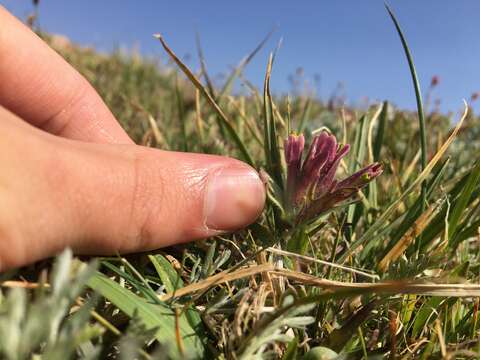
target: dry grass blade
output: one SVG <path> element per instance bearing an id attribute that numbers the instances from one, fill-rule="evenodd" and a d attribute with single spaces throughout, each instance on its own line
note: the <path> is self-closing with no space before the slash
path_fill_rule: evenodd
<path id="1" fill-rule="evenodd" d="M 155 140 L 157 143 L 158 144 L 166 144 L 164 137 L 159 129 L 159 128 L 155 120 L 151 114 L 148 114 L 147 117 L 154 136 Z"/>
<path id="2" fill-rule="evenodd" d="M 159 300 L 165 301 L 170 299 L 174 297 L 180 297 L 195 292 L 204 290 L 216 285 L 225 283 L 247 277 L 252 276 L 264 272 L 273 270 L 274 266 L 268 263 L 267 264 L 257 265 L 245 267 L 238 270 L 232 272 L 224 271 L 209 277 L 205 280 L 194 283 L 177 290 L 174 292 L 159 296 Z"/>
<path id="3" fill-rule="evenodd" d="M 50 284 L 46 283 L 35 283 L 24 281 L 20 281 L 8 280 L 10 281 L 5 281 L 1 283 L 0 282 L 0 287 L 9 288 L 18 288 L 31 289 L 35 289 L 40 287 L 44 287 L 46 288 L 50 287 Z"/>
<path id="4" fill-rule="evenodd" d="M 337 290 L 362 290 L 379 294 L 411 294 L 437 296 L 456 297 L 476 297 L 480 296 L 480 285 L 472 284 L 441 284 L 413 282 L 406 280 L 381 282 L 377 283 L 355 283 L 336 281 L 319 278 L 312 275 L 285 269 L 275 269 L 270 273 L 279 276 L 283 276 L 289 279 L 305 284 L 317 286 L 321 288 L 334 291 Z"/>
<path id="5" fill-rule="evenodd" d="M 378 267 L 381 271 L 385 271 L 391 262 L 396 261 L 403 253 L 408 247 L 415 239 L 419 235 L 420 235 L 425 228 L 430 222 L 436 214 L 438 212 L 439 206 L 434 205 L 429 207 L 414 223 L 412 226 L 393 247 L 384 257 L 379 263 Z"/>
<path id="6" fill-rule="evenodd" d="M 246 128 L 250 133 L 255 141 L 261 146 L 263 146 L 261 135 L 259 132 L 258 127 L 254 123 L 252 124 L 253 119 L 252 121 L 244 112 L 244 111 L 234 99 L 230 98 L 229 99 L 229 105 L 233 106 L 242 120 L 244 121 L 244 124 Z"/>
<path id="7" fill-rule="evenodd" d="M 270 247 L 265 250 L 275 254 L 287 256 L 294 257 L 309 263 L 313 262 L 352 273 L 358 275 L 373 279 L 379 279 L 379 275 L 372 273 L 368 273 L 364 271 L 327 261 L 318 259 L 311 257 L 283 250 Z"/>
<path id="8" fill-rule="evenodd" d="M 165 301 L 197 292 L 206 290 L 214 286 L 236 280 L 260 274 L 267 273 L 271 275 L 283 277 L 307 285 L 311 285 L 332 291 L 339 290 L 358 290 L 381 294 L 409 294 L 456 297 L 480 297 L 480 285 L 466 284 L 433 284 L 407 281 L 391 281 L 375 283 L 359 283 L 335 281 L 321 278 L 308 274 L 304 273 L 276 267 L 273 264 L 267 263 L 265 264 L 248 266 L 232 272 L 222 272 L 212 276 L 202 281 L 188 285 L 171 293 L 159 296 L 160 300 Z"/>
<path id="9" fill-rule="evenodd" d="M 212 107 L 223 125 L 225 125 L 229 133 L 232 137 L 238 147 L 244 158 L 250 165 L 253 165 L 253 160 L 244 144 L 239 137 L 231 122 L 226 115 L 218 105 L 215 101 L 212 96 L 205 88 L 200 81 L 192 72 L 175 54 L 168 46 L 160 34 L 155 34 L 154 37 L 158 39 L 162 45 L 165 50 L 179 67 L 188 78 L 200 92 L 204 95 L 208 102 Z"/>
<path id="10" fill-rule="evenodd" d="M 150 112 L 149 112 L 142 106 L 136 102 L 132 100 L 129 100 L 133 108 L 146 115 L 157 145 L 158 144 L 161 144 L 168 147 L 168 145 L 165 139 L 165 137 L 162 133 L 156 121 Z"/>
<path id="11" fill-rule="evenodd" d="M 435 321 L 435 331 L 437 334 L 437 335 L 439 341 L 442 358 L 447 358 L 447 349 L 445 341 L 443 334 L 443 331 L 440 320 L 437 318 Z"/>
<path id="12" fill-rule="evenodd" d="M 403 185 L 407 184 L 407 183 L 411 176 L 417 166 L 419 159 L 420 161 L 421 152 L 422 151 L 418 150 L 414 157 L 410 162 L 407 168 L 403 171 L 403 175 L 401 177 L 401 184 Z"/>

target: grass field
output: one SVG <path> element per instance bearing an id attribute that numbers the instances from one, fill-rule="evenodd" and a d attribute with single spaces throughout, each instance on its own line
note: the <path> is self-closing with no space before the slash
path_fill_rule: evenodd
<path id="1" fill-rule="evenodd" d="M 146 254 L 96 259 L 76 259 L 67 251 L 54 262 L 47 261 L 0 276 L 0 358 L 11 359 L 117 358 L 122 359 L 300 359 L 395 359 L 476 358 L 480 356 L 478 314 L 479 306 L 480 190 L 479 133 L 478 120 L 466 103 L 464 116 L 452 117 L 437 112 L 417 94 L 419 112 L 402 111 L 386 101 L 362 110 L 344 106 L 341 98 L 318 99 L 306 93 L 290 97 L 272 96 L 269 82 L 272 59 L 265 59 L 265 87 L 257 90 L 241 73 L 256 52 L 247 56 L 222 84 L 215 84 L 203 69 L 184 69 L 166 43 L 164 47 L 173 61 L 166 67 L 135 55 L 105 54 L 59 42 L 44 34 L 56 49 L 93 84 L 136 143 L 164 149 L 229 155 L 244 160 L 263 173 L 268 187 L 268 203 L 260 219 L 244 231 Z M 284 154 L 284 140 L 292 133 L 303 134 L 307 145 L 323 130 L 335 135 L 339 143 L 350 144 L 350 153 L 339 162 L 337 176 L 340 180 L 371 163 L 380 162 L 384 173 L 366 178 L 348 194 L 317 205 L 313 199 L 292 200 L 293 176 L 291 153 Z M 245 95 L 233 92 L 237 83 L 244 83 Z M 433 80 L 423 96 L 436 90 Z"/>

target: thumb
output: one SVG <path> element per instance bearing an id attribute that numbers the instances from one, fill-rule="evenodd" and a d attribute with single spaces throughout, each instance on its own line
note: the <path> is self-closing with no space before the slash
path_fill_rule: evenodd
<path id="1" fill-rule="evenodd" d="M 162 151 L 133 145 L 93 145 L 81 143 L 67 155 L 65 172 L 71 177 L 72 191 L 77 191 L 78 199 L 69 205 L 76 207 L 78 221 L 77 226 L 80 241 L 73 247 L 80 252 L 97 253 L 127 252 L 152 249 L 239 229 L 254 221 L 263 209 L 265 197 L 264 187 L 256 171 L 244 163 L 233 159 L 217 156 Z M 84 239 L 96 239 L 91 242 Z"/>
<path id="2" fill-rule="evenodd" d="M 169 152 L 132 145 L 90 144 L 51 136 L 22 123 L 20 129 L 30 134 L 14 134 L 8 137 L 11 143 L 7 145 L 14 170 L 5 182 L 7 191 L 0 191 L 0 198 L 17 209 L 9 217 L 9 222 L 0 212 L 0 233 L 11 225 L 21 224 L 22 230 L 12 233 L 0 240 L 0 267 L 19 266 L 56 253 L 66 246 L 72 247 L 77 253 L 90 254 L 113 254 L 148 250 L 239 229 L 254 221 L 262 211 L 265 199 L 264 186 L 256 171 L 242 162 L 229 158 L 209 155 Z M 15 193 L 15 200 L 7 201 L 11 195 Z M 17 144 L 15 139 L 22 139 L 22 144 Z M 26 140 L 30 146 L 24 146 Z"/>

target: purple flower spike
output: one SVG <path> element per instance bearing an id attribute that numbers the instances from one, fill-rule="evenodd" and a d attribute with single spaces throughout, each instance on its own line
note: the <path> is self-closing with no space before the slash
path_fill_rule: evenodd
<path id="1" fill-rule="evenodd" d="M 334 136 L 324 132 L 319 135 L 315 136 L 310 147 L 307 157 L 303 165 L 301 179 L 297 189 L 295 198 L 297 205 L 307 199 L 319 197 L 323 193 L 332 187 L 335 174 L 341 159 L 346 155 L 349 149 L 348 145 L 344 146 L 338 145 Z"/>
<path id="2" fill-rule="evenodd" d="M 349 145 L 337 144 L 336 138 L 325 131 L 313 138 L 313 139 L 303 164 L 301 160 L 304 147 L 304 135 L 290 135 L 285 142 L 285 157 L 287 164 L 287 209 L 293 209 L 297 215 L 297 220 L 305 220 L 315 217 L 356 195 L 359 190 L 383 172 L 382 164 L 376 163 L 370 165 L 341 181 L 334 180 L 341 160 L 349 152 Z"/>
<path id="3" fill-rule="evenodd" d="M 284 148 L 285 154 L 285 158 L 287 165 L 287 194 L 288 202 L 291 203 L 295 195 L 295 190 L 297 186 L 298 182 L 300 178 L 302 154 L 304 149 L 305 141 L 303 134 L 298 135 L 292 134 L 285 141 Z"/>

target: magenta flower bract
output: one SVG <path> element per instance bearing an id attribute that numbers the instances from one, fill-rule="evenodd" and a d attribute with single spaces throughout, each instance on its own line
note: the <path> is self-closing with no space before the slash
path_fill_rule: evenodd
<path id="1" fill-rule="evenodd" d="M 287 185 L 286 198 L 288 209 L 295 209 L 299 218 L 305 220 L 316 216 L 334 207 L 355 195 L 358 191 L 383 172 L 382 165 L 378 163 L 371 164 L 343 180 L 337 181 L 335 177 L 340 161 L 349 151 L 349 145 L 338 144 L 335 137 L 325 131 L 314 137 L 303 164 L 302 158 L 305 142 L 303 135 L 290 135 L 285 142 L 285 157 L 287 165 Z"/>
<path id="2" fill-rule="evenodd" d="M 285 158 L 287 165 L 287 200 L 290 204 L 295 201 L 294 195 L 300 179 L 301 163 L 305 142 L 303 134 L 298 135 L 292 134 L 285 141 L 284 148 L 285 154 Z"/>

